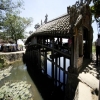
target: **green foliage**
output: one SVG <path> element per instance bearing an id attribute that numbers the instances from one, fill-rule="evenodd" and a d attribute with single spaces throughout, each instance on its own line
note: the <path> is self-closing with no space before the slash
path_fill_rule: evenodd
<path id="1" fill-rule="evenodd" d="M 100 17 L 100 0 L 93 0 L 93 6 L 91 6 L 91 11 L 95 18 L 97 22 L 100 21 L 98 18 Z"/>
<path id="2" fill-rule="evenodd" d="M 17 9 L 21 7 L 22 7 L 23 3 L 23 2 L 24 1 L 20 0 L 16 2 L 13 2 L 13 0 L 0 0 L 0 10 L 7 11 L 12 11 L 17 8 Z"/>
<path id="3" fill-rule="evenodd" d="M 1 59 L 0 57 L 0 67 L 1 69 L 4 65 L 4 59 Z"/>
<path id="4" fill-rule="evenodd" d="M 4 64 L 0 63 L 0 69 L 4 66 L 2 65 Z"/>
<path id="5" fill-rule="evenodd" d="M 18 9 L 22 8 L 23 2 L 24 1 L 20 0 L 15 2 L 12 1 L 14 0 L 0 0 L 0 30 L 3 30 L 3 21 L 4 21 L 6 17 L 6 13 L 11 13 L 16 14 L 20 13 L 20 10 Z"/>
<path id="6" fill-rule="evenodd" d="M 93 44 L 92 49 L 92 53 L 96 52 L 96 48 Z"/>
<path id="7" fill-rule="evenodd" d="M 9 37 L 16 41 L 19 39 L 23 39 L 24 37 L 24 32 L 27 27 L 31 24 L 32 20 L 32 18 L 24 18 L 23 16 L 23 18 L 19 16 L 15 15 L 14 15 L 7 13 L 6 16 L 7 16 L 4 22 L 4 30 L 6 34 L 6 36 L 9 35 L 7 36 L 11 36 Z"/>
<path id="8" fill-rule="evenodd" d="M 12 0 L 0 0 L 0 28 L 1 32 L 0 33 L 0 37 L 3 39 L 7 39 L 8 37 L 16 41 L 18 40 L 16 39 L 22 39 L 24 38 L 24 34 L 23 34 L 26 28 L 31 24 L 32 20 L 32 18 L 24 18 L 23 16 L 23 18 L 19 16 L 20 12 L 20 11 L 19 9 L 23 7 L 23 1 L 21 0 L 19 0 L 15 2 Z"/>

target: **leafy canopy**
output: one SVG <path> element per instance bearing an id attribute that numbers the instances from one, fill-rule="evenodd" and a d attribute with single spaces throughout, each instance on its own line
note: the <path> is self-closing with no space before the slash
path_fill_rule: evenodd
<path id="1" fill-rule="evenodd" d="M 33 18 L 26 18 L 15 15 L 9 14 L 7 14 L 7 16 L 4 22 L 4 29 L 5 33 L 7 33 L 10 37 L 11 35 L 11 38 L 15 40 L 16 42 L 16 40 L 24 38 L 24 33 L 26 28 L 30 25 L 31 25 L 32 19 Z"/>
<path id="2" fill-rule="evenodd" d="M 100 22 L 99 17 L 100 19 L 100 0 L 93 0 L 93 6 L 91 6 L 91 11 L 95 18 L 97 22 Z"/>
<path id="3" fill-rule="evenodd" d="M 12 0 L 0 0 L 0 37 L 1 35 L 4 39 L 5 36 L 5 39 L 9 37 L 10 38 L 11 38 L 16 41 L 18 40 L 16 39 L 20 39 L 24 38 L 24 32 L 26 28 L 30 25 L 31 25 L 32 19 L 33 18 L 27 18 L 21 17 L 19 16 L 20 12 L 20 8 L 23 8 L 23 1 L 21 0 L 16 1 L 16 2 Z"/>

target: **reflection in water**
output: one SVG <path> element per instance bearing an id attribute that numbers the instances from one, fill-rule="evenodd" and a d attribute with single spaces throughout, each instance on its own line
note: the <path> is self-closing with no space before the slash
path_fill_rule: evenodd
<path id="1" fill-rule="evenodd" d="M 47 60 L 47 73 L 50 77 L 51 75 L 51 62 Z"/>
<path id="2" fill-rule="evenodd" d="M 1 81 L 0 82 L 0 88 L 3 84 L 4 86 L 4 83 L 9 81 L 10 82 L 12 83 L 13 82 L 25 81 L 33 86 L 31 88 L 30 90 L 33 96 L 34 100 L 43 100 L 43 99 L 40 94 L 37 88 L 34 83 L 31 79 L 27 71 L 27 67 L 21 62 L 16 62 L 18 63 L 14 63 L 14 65 L 12 66 L 14 66 L 11 71 L 11 75 L 10 76 L 5 78 Z"/>
<path id="3" fill-rule="evenodd" d="M 52 67 L 52 63 L 48 60 L 47 61 L 47 73 L 49 76 L 53 76 L 51 74 L 52 69 L 51 71 Z M 66 59 L 66 68 L 65 68 L 67 72 L 68 66 L 69 68 L 70 60 L 69 59 Z M 63 82 L 63 72 L 64 71 L 60 70 L 60 82 Z M 60 57 L 60 65 L 63 69 L 63 57 Z M 59 80 L 59 68 L 57 68 L 57 80 Z M 65 76 L 66 81 L 65 79 L 65 83 L 67 80 L 67 73 Z M 43 65 L 43 58 L 42 60 L 42 67 Z M 59 59 L 57 63 L 59 66 Z M 54 66 L 54 73 L 55 71 L 55 64 Z M 54 61 L 55 63 L 55 58 Z M 55 77 L 55 76 L 54 75 L 54 77 Z"/>
<path id="4" fill-rule="evenodd" d="M 66 74 L 60 69 L 57 67 L 57 76 L 56 76 L 55 70 L 56 70 L 56 66 L 54 65 L 54 79 L 56 79 L 56 77 L 57 77 L 57 81 L 59 81 L 59 82 L 57 82 L 57 86 L 59 86 L 62 83 L 63 83 L 62 87 L 61 88 L 62 90 L 64 90 L 64 86 L 63 85 L 66 84 L 67 81 L 67 74 Z M 47 60 L 47 73 L 50 77 L 52 77 L 52 62 L 50 62 L 49 60 Z M 63 60 L 64 60 L 64 57 L 60 57 L 60 60 L 59 59 L 57 60 L 57 65 L 59 65 L 59 61 L 60 61 L 60 67 L 63 68 L 64 65 L 63 64 L 64 63 Z M 70 60 L 66 58 L 65 61 L 67 62 L 65 63 L 65 70 L 67 71 L 70 64 Z M 41 60 L 42 63 L 41 63 L 42 69 L 44 66 L 43 62 L 44 62 L 44 60 L 43 55 Z M 50 59 L 48 55 L 48 58 Z M 54 59 L 54 62 L 55 62 L 55 59 Z M 60 83 L 59 83 L 60 82 Z M 55 83 L 56 84 L 56 83 Z"/>

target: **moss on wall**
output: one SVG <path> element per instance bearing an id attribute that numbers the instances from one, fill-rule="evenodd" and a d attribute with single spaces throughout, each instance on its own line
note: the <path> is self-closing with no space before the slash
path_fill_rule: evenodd
<path id="1" fill-rule="evenodd" d="M 22 59 L 23 53 L 12 53 L 6 54 L 7 53 L 0 55 L 0 68 L 6 67 L 5 66 L 13 63 L 17 61 L 21 61 Z"/>
<path id="2" fill-rule="evenodd" d="M 5 59 L 0 58 L 0 68 L 4 67 L 4 62 L 5 64 L 4 60 Z"/>

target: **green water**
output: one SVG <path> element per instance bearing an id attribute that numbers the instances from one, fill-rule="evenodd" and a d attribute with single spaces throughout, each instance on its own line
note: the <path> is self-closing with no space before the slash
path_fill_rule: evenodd
<path id="1" fill-rule="evenodd" d="M 29 75 L 27 71 L 27 67 L 21 62 L 16 62 L 18 63 L 14 63 L 13 66 L 12 70 L 11 71 L 11 75 L 5 78 L 0 81 L 0 88 L 3 84 L 4 86 L 4 83 L 9 81 L 9 82 L 13 83 L 14 82 L 25 81 L 30 84 L 32 85 L 30 91 L 32 95 L 34 100 L 43 100 L 43 99 L 37 88 L 32 80 Z"/>

